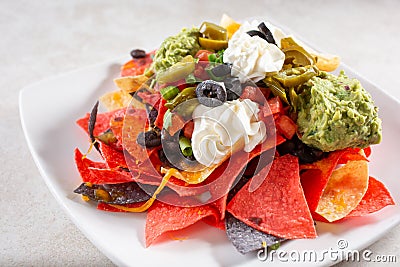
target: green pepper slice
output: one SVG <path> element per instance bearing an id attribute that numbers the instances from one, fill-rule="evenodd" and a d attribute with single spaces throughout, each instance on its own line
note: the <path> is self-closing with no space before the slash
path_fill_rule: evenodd
<path id="1" fill-rule="evenodd" d="M 193 155 L 192 147 L 191 142 L 191 140 L 184 136 L 180 136 L 182 137 L 179 137 L 179 144 L 181 151 L 184 156 L 189 157 Z"/>
<path id="2" fill-rule="evenodd" d="M 263 80 L 266 85 L 270 88 L 272 93 L 276 96 L 280 97 L 285 103 L 289 104 L 289 102 L 286 95 L 286 91 L 278 81 L 274 79 L 270 75 Z"/>
<path id="3" fill-rule="evenodd" d="M 306 82 L 313 77 L 317 75 L 318 75 L 318 70 L 316 67 L 309 65 L 309 66 L 293 68 L 284 70 L 280 72 L 273 76 L 273 78 L 279 81 L 283 86 L 288 88 L 293 87 L 295 87 L 302 84 Z"/>
<path id="4" fill-rule="evenodd" d="M 173 109 L 180 104 L 183 103 L 183 102 L 196 97 L 196 95 L 195 91 L 196 87 L 188 87 L 183 90 L 171 101 L 166 103 L 165 106 L 166 107 L 171 110 Z"/>
<path id="5" fill-rule="evenodd" d="M 285 54 L 285 64 L 291 64 L 295 67 L 301 66 L 314 65 L 316 62 L 314 57 L 309 53 L 301 46 L 294 41 L 292 37 L 286 37 L 288 38 L 283 38 L 281 41 L 281 48 L 282 50 Z"/>
<path id="6" fill-rule="evenodd" d="M 199 29 L 199 31 L 203 36 L 203 37 L 214 40 L 219 40 L 226 41 L 228 36 L 227 34 L 227 30 L 224 28 L 220 26 L 210 22 L 203 22 Z"/>
<path id="7" fill-rule="evenodd" d="M 189 56 L 184 57 L 181 61 L 173 65 L 169 68 L 164 71 L 157 73 L 157 81 L 160 83 L 168 83 L 176 81 L 184 78 L 187 76 L 195 70 L 195 63 L 194 59 L 191 55 L 187 55 Z"/>

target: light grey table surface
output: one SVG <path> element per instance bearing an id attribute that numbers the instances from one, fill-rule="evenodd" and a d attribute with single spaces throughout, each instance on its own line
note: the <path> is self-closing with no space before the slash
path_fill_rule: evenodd
<path id="1" fill-rule="evenodd" d="M 13 1 L 1 0 L 0 5 L 0 60 L 0 131 L 2 143 L 0 147 L 0 266 L 76 266 L 113 266 L 111 262 L 86 239 L 56 202 L 43 181 L 33 161 L 25 141 L 20 123 L 18 107 L 18 94 L 20 89 L 34 82 L 62 73 L 127 55 L 132 48 L 155 47 L 166 37 L 175 33 L 185 26 L 199 25 L 203 20 L 218 22 L 222 14 L 226 13 L 237 19 L 256 16 L 270 18 L 300 34 L 303 38 L 324 51 L 340 55 L 343 61 L 395 97 L 400 100 L 400 33 L 400 1 L 309 1 L 215 1 L 81 1 L 77 0 L 63 1 Z M 400 262 L 400 227 L 398 226 L 368 249 L 377 254 L 395 254 Z M 341 266 L 356 265 L 361 266 L 373 264 L 362 263 L 340 263 Z"/>

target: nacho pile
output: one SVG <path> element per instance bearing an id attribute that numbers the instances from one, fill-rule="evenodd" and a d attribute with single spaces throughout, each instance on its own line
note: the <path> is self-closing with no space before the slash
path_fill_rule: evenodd
<path id="1" fill-rule="evenodd" d="M 75 149 L 75 160 L 82 182 L 75 190 L 84 200 L 97 202 L 97 209 L 110 212 L 147 212 L 144 247 L 166 240 L 176 232 L 199 222 L 203 222 L 222 230 L 239 252 L 243 254 L 267 247 L 275 247 L 286 240 L 318 237 L 315 221 L 335 223 L 358 216 L 364 216 L 395 204 L 389 192 L 382 183 L 370 175 L 368 166 L 371 149 L 368 138 L 361 138 L 356 142 L 358 146 L 333 149 L 330 143 L 327 150 L 305 143 L 308 137 L 318 144 L 315 129 L 304 130 L 298 122 L 300 116 L 314 119 L 315 114 L 304 114 L 304 105 L 309 110 L 316 110 L 302 103 L 315 83 L 331 85 L 322 71 L 331 71 L 340 65 L 337 56 L 325 56 L 300 45 L 291 37 L 287 37 L 271 24 L 262 22 L 255 31 L 252 23 L 239 24 L 225 15 L 220 25 L 204 22 L 199 29 L 185 29 L 177 35 L 166 39 L 158 50 L 149 53 L 136 49 L 131 52 L 132 59 L 121 67 L 121 76 L 114 79 L 117 89 L 100 97 L 100 108 L 105 108 L 108 112 L 99 112 L 99 102 L 90 111 L 76 122 L 87 133 L 89 144 L 85 149 Z M 260 53 L 270 50 L 275 51 L 274 67 L 281 66 L 276 70 L 266 71 L 261 66 L 265 59 L 261 59 L 247 76 L 232 67 L 236 64 L 241 64 L 230 49 L 250 40 L 259 42 Z M 363 119 L 352 111 L 342 114 L 337 107 L 335 117 L 348 116 L 358 123 Z M 91 153 L 99 153 L 103 161 L 98 162 L 91 160 Z M 377 136 L 380 130 L 377 125 L 373 130 Z M 324 123 L 329 124 L 329 120 L 322 115 Z M 355 90 L 362 90 L 352 81 Z M 353 89 L 348 86 L 342 93 Z M 329 131 L 324 137 L 331 138 Z M 211 116 L 207 122 L 204 115 Z"/>

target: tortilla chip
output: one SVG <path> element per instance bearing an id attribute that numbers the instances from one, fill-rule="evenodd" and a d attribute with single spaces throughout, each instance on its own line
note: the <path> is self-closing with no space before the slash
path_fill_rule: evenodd
<path id="1" fill-rule="evenodd" d="M 309 164 L 304 164 L 300 166 L 300 170 L 307 170 L 301 174 L 301 182 L 303 189 L 309 208 L 311 212 L 315 212 L 321 197 L 330 177 L 340 158 L 344 153 L 344 151 L 337 151 L 330 153 L 328 157 L 316 162 Z"/>
<path id="2" fill-rule="evenodd" d="M 249 252 L 259 250 L 264 248 L 270 246 L 277 244 L 284 240 L 284 239 L 267 234 L 257 230 L 247 225 L 233 216 L 228 213 L 225 220 L 226 228 L 226 232 L 229 239 L 237 250 L 241 253 L 245 254 Z"/>
<path id="3" fill-rule="evenodd" d="M 97 205 L 97 209 L 104 211 L 113 212 L 127 212 L 127 211 L 119 209 L 115 207 L 105 203 L 101 202 L 100 201 Z M 128 204 L 123 205 L 129 208 L 134 208 L 139 207 L 145 203 L 145 201 L 143 202 Z"/>
<path id="4" fill-rule="evenodd" d="M 135 76 L 144 74 L 145 70 L 150 67 L 150 66 L 153 61 L 152 59 L 155 53 L 155 51 L 146 54 L 146 56 L 142 58 L 136 58 L 129 61 L 124 64 L 121 69 L 121 75 L 122 77 L 129 76 Z"/>
<path id="5" fill-rule="evenodd" d="M 384 184 L 372 177 L 369 177 L 369 182 L 367 191 L 362 199 L 356 208 L 349 213 L 346 217 L 364 216 L 371 213 L 378 211 L 385 207 L 389 205 L 393 205 L 395 204 L 389 192 L 384 185 Z"/>
<path id="6" fill-rule="evenodd" d="M 118 91 L 114 91 L 106 93 L 99 98 L 100 102 L 110 111 L 114 110 L 128 107 L 133 98 L 132 97 L 129 93 L 122 90 L 116 90 Z"/>
<path id="7" fill-rule="evenodd" d="M 340 59 L 338 56 L 334 55 L 324 54 L 319 53 L 315 53 L 311 55 L 315 58 L 316 58 L 316 66 L 317 66 L 319 70 L 330 72 L 335 70 L 336 69 L 337 69 L 340 64 Z"/>
<path id="8" fill-rule="evenodd" d="M 371 146 L 368 147 L 363 149 L 364 151 L 365 157 L 367 158 L 371 155 L 372 151 Z"/>
<path id="9" fill-rule="evenodd" d="M 244 186 L 233 198 L 229 203 L 227 209 L 233 216 L 250 226 L 262 232 L 286 239 L 309 238 L 315 238 L 317 235 L 314 227 L 314 223 L 307 205 L 300 182 L 298 159 L 291 155 L 286 155 L 275 159 L 270 169 L 266 168 L 262 169 L 256 176 L 266 177 L 260 187 L 253 192 L 249 192 L 249 183 Z"/>
<path id="10" fill-rule="evenodd" d="M 138 75 L 136 76 L 128 76 L 116 78 L 115 77 L 114 82 L 119 89 L 120 89 L 125 93 L 131 93 L 135 92 L 142 87 L 143 84 L 147 82 L 149 78 L 144 75 Z"/>
<path id="11" fill-rule="evenodd" d="M 87 158 L 84 158 L 82 153 L 77 149 L 75 149 L 75 160 L 77 168 L 81 176 L 83 182 L 89 182 L 93 184 L 112 184 L 117 183 L 132 182 L 133 180 L 131 173 L 122 171 L 118 168 L 114 169 L 108 169 L 105 163 L 94 162 Z"/>
<path id="12" fill-rule="evenodd" d="M 206 202 L 211 204 L 219 210 L 221 215 L 221 220 L 224 218 L 229 191 L 244 171 L 246 166 L 252 159 L 261 154 L 261 158 L 259 167 L 260 169 L 270 162 L 270 154 L 274 152 L 269 150 L 274 147 L 272 141 L 267 141 L 263 145 L 259 145 L 249 153 L 242 151 L 240 151 L 234 154 L 231 159 L 224 162 L 210 174 L 210 176 L 200 184 L 188 184 L 171 176 L 167 186 L 176 192 L 181 196 L 200 196 L 208 194 L 209 198 Z M 282 137 L 275 141 L 279 143 L 285 141 Z M 262 183 L 263 178 L 258 181 L 258 183 Z"/>
<path id="13" fill-rule="evenodd" d="M 101 134 L 110 128 L 110 122 L 112 118 L 117 117 L 124 116 L 125 112 L 125 109 L 119 109 L 108 112 L 102 113 L 98 113 L 96 119 L 96 121 L 93 133 L 94 136 L 97 136 Z M 77 120 L 76 122 L 89 136 L 88 130 L 88 126 L 90 115 L 90 113 L 87 113 L 84 117 Z"/>
<path id="14" fill-rule="evenodd" d="M 250 160 L 264 152 L 284 142 L 284 138 L 277 134 L 275 140 L 275 136 L 268 138 L 260 145 L 253 149 L 250 153 L 246 153 L 242 151 L 237 152 L 232 155 L 228 155 L 219 163 L 203 169 L 203 170 L 195 172 L 183 171 L 179 171 L 180 175 L 176 178 L 185 182 L 189 184 L 199 184 L 206 180 L 209 176 L 215 172 L 215 170 L 225 163 L 226 164 L 230 164 L 228 169 L 237 169 L 242 170 L 247 164 Z M 225 177 L 228 174 L 224 173 Z"/>
<path id="15" fill-rule="evenodd" d="M 150 199 L 151 195 L 142 189 L 142 185 L 139 185 L 135 182 L 127 182 L 129 183 L 107 184 L 108 185 L 101 184 L 83 183 L 78 187 L 74 191 L 74 193 L 80 194 L 96 202 L 103 202 L 109 204 L 120 205 L 124 205 L 141 202 L 144 202 Z M 147 186 L 147 189 L 153 192 L 156 190 L 155 187 L 149 188 L 151 186 Z"/>
<path id="16" fill-rule="evenodd" d="M 106 163 L 108 168 L 113 168 L 120 167 L 128 169 L 128 166 L 126 162 L 125 157 L 123 152 L 112 147 L 101 142 L 99 142 L 99 146 L 101 153 L 101 154 L 104 159 Z"/>
<path id="17" fill-rule="evenodd" d="M 334 221 L 343 218 L 355 208 L 361 200 L 367 189 L 368 183 L 368 171 L 367 160 L 362 150 L 356 149 L 347 149 L 338 151 L 331 152 L 328 157 L 314 163 L 301 165 L 301 170 L 307 170 L 301 173 L 301 181 L 307 201 L 309 207 L 314 219 L 320 221 Z M 342 167 L 335 170 L 338 164 L 347 163 Z"/>
<path id="18" fill-rule="evenodd" d="M 198 206 L 194 207 L 187 207 L 173 206 L 156 200 L 153 205 L 149 209 L 147 214 L 145 232 L 146 247 L 150 246 L 154 241 L 164 234 L 170 232 L 179 230 L 190 226 L 204 218 L 209 217 L 213 217 L 217 222 L 219 219 L 219 215 L 217 210 L 209 205 Z"/>
<path id="19" fill-rule="evenodd" d="M 139 145 L 136 141 L 139 133 L 145 131 L 145 126 L 147 122 L 147 114 L 146 110 L 140 109 L 128 108 L 126 115 L 121 119 L 111 121 L 111 129 L 121 145 L 123 144 L 123 148 L 137 161 L 137 163 L 145 161 L 148 157 L 147 150 Z"/>
<path id="20" fill-rule="evenodd" d="M 207 217 L 202 220 L 202 221 L 207 224 L 211 226 L 216 228 L 225 232 L 226 230 L 225 224 L 225 220 L 221 219 L 223 220 L 216 221 L 214 217 Z"/>
<path id="21" fill-rule="evenodd" d="M 338 162 L 338 164 L 345 164 L 350 161 L 355 161 L 360 160 L 369 161 L 364 151 L 366 150 L 364 150 L 356 148 L 348 148 L 344 154 L 341 157 Z"/>
<path id="22" fill-rule="evenodd" d="M 368 186 L 368 163 L 364 160 L 357 160 L 353 161 L 350 161 L 341 167 L 333 171 L 325 188 L 315 211 L 330 222 L 332 222 L 343 218 L 357 207 L 367 190 Z"/>

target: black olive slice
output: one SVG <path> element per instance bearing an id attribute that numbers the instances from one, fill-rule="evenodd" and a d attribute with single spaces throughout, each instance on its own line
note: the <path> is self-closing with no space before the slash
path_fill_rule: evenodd
<path id="1" fill-rule="evenodd" d="M 247 34 L 249 34 L 251 37 L 256 36 L 257 36 L 267 41 L 268 42 L 267 38 L 264 33 L 261 32 L 256 30 L 250 30 L 252 31 L 248 31 Z"/>
<path id="2" fill-rule="evenodd" d="M 267 42 L 272 44 L 277 45 L 275 41 L 272 33 L 265 24 L 264 22 L 263 22 L 258 25 L 258 29 L 265 35 Z"/>
<path id="3" fill-rule="evenodd" d="M 163 158 L 164 163 L 180 170 L 189 171 L 197 171 L 203 169 L 205 166 L 200 163 L 193 157 L 185 157 L 182 152 L 179 146 L 179 132 L 172 136 L 164 128 L 161 133 L 162 142 Z"/>
<path id="4" fill-rule="evenodd" d="M 135 49 L 131 51 L 130 54 L 133 59 L 137 59 L 146 57 L 146 52 L 143 50 L 139 49 Z"/>
<path id="5" fill-rule="evenodd" d="M 161 138 L 160 131 L 155 129 L 153 129 L 148 131 L 139 133 L 137 137 L 137 142 L 140 146 L 148 148 L 153 147 L 155 147 L 161 145 Z"/>
<path id="6" fill-rule="evenodd" d="M 221 105 L 226 101 L 227 97 L 226 90 L 224 86 L 223 86 L 219 83 L 212 80 L 207 80 L 202 82 L 197 86 L 196 91 L 196 95 L 199 102 L 204 105 L 210 107 L 216 107 Z"/>

